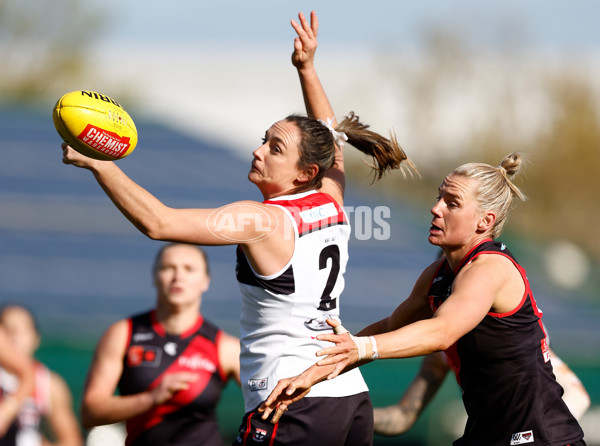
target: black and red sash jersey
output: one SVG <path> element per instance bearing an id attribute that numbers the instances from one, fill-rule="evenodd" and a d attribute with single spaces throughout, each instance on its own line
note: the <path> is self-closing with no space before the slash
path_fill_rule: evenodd
<path id="1" fill-rule="evenodd" d="M 446 260 L 442 263 L 433 279 L 428 293 L 430 306 L 434 312 L 450 296 L 454 279 L 464 266 L 481 254 L 502 255 L 511 260 L 521 275 L 525 286 L 525 291 L 521 301 L 515 309 L 506 313 L 489 312 L 477 326 L 458 340 L 446 353 L 463 391 L 463 401 L 468 417 L 464 436 L 454 444 L 466 446 L 505 446 L 525 444 L 552 446 L 562 446 L 581 440 L 583 432 L 562 399 L 563 390 L 554 377 L 549 357 L 548 341 L 542 322 L 542 314 L 531 292 L 526 273 L 503 243 L 489 239 L 479 244 L 467 254 L 454 272 Z"/>
<path id="2" fill-rule="evenodd" d="M 156 387 L 166 374 L 181 372 L 197 373 L 200 377 L 190 384 L 188 389 L 177 392 L 171 400 L 126 422 L 127 432 L 126 445 L 153 446 L 222 445 L 215 409 L 227 378 L 219 365 L 218 346 L 221 330 L 199 316 L 197 323 L 188 331 L 179 335 L 169 335 L 156 320 L 153 311 L 130 317 L 129 322 L 130 330 L 129 343 L 123 363 L 123 372 L 118 385 L 120 395 L 136 394 Z"/>

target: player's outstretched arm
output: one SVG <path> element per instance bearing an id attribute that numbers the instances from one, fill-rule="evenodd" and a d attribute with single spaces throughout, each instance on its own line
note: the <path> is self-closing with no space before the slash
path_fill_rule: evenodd
<path id="1" fill-rule="evenodd" d="M 270 239 L 264 235 L 271 235 L 275 229 L 282 227 L 275 218 L 266 218 L 265 215 L 277 214 L 278 211 L 264 210 L 267 206 L 260 203 L 249 201 L 236 202 L 219 209 L 217 213 L 215 209 L 179 209 L 168 207 L 150 193 L 127 176 L 114 162 L 95 160 L 79 153 L 65 143 L 62 143 L 63 163 L 90 170 L 106 194 L 125 217 L 144 234 L 153 239 L 205 245 L 222 245 L 235 244 L 239 240 L 255 240 Z M 239 222 L 243 224 L 233 225 L 228 222 Z M 260 222 L 260 224 L 245 224 L 249 222 Z M 230 224 L 223 224 L 224 220 Z"/>
<path id="2" fill-rule="evenodd" d="M 337 124 L 332 107 L 322 85 L 317 73 L 314 62 L 315 55 L 318 44 L 317 39 L 319 23 L 316 11 L 311 11 L 310 23 L 301 11 L 298 15 L 298 23 L 292 19 L 291 23 L 298 36 L 294 39 L 294 50 L 292 56 L 292 64 L 296 67 L 299 77 L 306 110 L 308 116 L 328 122 L 329 121 L 334 128 Z M 322 190 L 333 196 L 342 205 L 345 186 L 344 159 L 342 150 L 336 150 L 334 166 L 327 173 L 323 182 Z"/>
<path id="3" fill-rule="evenodd" d="M 298 15 L 298 23 L 294 20 L 290 21 L 298 36 L 294 39 L 294 50 L 292 56 L 292 64 L 296 67 L 300 81 L 307 114 L 308 116 L 325 120 L 329 118 L 335 119 L 333 115 L 333 110 L 320 81 L 315 68 L 314 61 L 316 50 L 318 45 L 317 39 L 319 24 L 315 10 L 310 13 L 310 23 L 301 11 Z"/>

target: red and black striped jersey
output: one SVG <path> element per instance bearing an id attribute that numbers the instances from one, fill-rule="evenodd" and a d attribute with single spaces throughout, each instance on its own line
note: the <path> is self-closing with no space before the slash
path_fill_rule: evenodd
<path id="1" fill-rule="evenodd" d="M 477 326 L 458 340 L 446 353 L 463 391 L 463 400 L 468 416 L 464 436 L 455 444 L 465 446 L 470 445 L 503 446 L 526 444 L 550 446 L 563 446 L 580 440 L 583 436 L 582 430 L 562 400 L 563 390 L 554 377 L 550 361 L 547 337 L 542 322 L 542 314 L 532 294 L 525 270 L 521 267 L 503 243 L 489 239 L 479 244 L 466 255 L 456 271 L 452 271 L 447 261 L 443 262 L 433 280 L 428 293 L 431 307 L 434 312 L 451 294 L 454 280 L 464 266 L 480 255 L 501 255 L 511 260 L 519 272 L 525 285 L 525 291 L 518 306 L 508 313 L 489 312 Z"/>
<path id="2" fill-rule="evenodd" d="M 177 392 L 171 400 L 127 421 L 127 445 L 146 446 L 172 445 L 183 446 L 199 444 L 221 446 L 222 442 L 217 422 L 215 409 L 220 397 L 221 391 L 227 379 L 219 364 L 218 353 L 218 344 L 221 333 L 219 329 L 199 315 L 198 320 L 194 326 L 186 332 L 179 335 L 168 334 L 156 320 L 153 311 L 129 318 L 130 330 L 129 343 L 123 363 L 123 372 L 118 385 L 120 395 L 128 395 L 140 393 L 156 387 L 167 373 L 190 372 L 198 374 L 198 379 L 190 383 L 188 389 Z"/>

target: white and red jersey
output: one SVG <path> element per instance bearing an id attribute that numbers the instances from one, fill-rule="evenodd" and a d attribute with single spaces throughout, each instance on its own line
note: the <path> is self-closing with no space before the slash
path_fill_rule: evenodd
<path id="1" fill-rule="evenodd" d="M 35 377 L 33 394 L 25 399 L 17 417 L 4 437 L 0 438 L 0 445 L 23 446 L 41 446 L 43 438 L 40 432 L 40 426 L 42 418 L 48 415 L 51 408 L 50 387 L 50 372 L 48 368 L 39 362 L 35 362 Z M 5 395 L 9 395 L 15 392 L 19 385 L 18 380 L 15 376 L 0 368 L 0 399 Z"/>
<path id="2" fill-rule="evenodd" d="M 316 362 L 315 352 L 332 344 L 315 339 L 318 334 L 333 331 L 324 321 L 328 318 L 340 318 L 340 296 L 344 287 L 344 274 L 348 258 L 348 242 L 350 235 L 350 225 L 343 209 L 330 195 L 314 191 L 268 199 L 263 203 L 281 208 L 287 216 L 294 230 L 294 251 L 288 264 L 275 274 L 264 277 L 253 270 L 240 246 L 237 251 L 237 267 L 236 274 L 242 294 L 241 329 L 241 380 L 246 412 L 253 410 L 268 396 L 280 379 L 298 375 Z M 335 397 L 352 395 L 369 390 L 357 368 L 332 380 L 320 383 L 312 388 L 309 397 Z"/>

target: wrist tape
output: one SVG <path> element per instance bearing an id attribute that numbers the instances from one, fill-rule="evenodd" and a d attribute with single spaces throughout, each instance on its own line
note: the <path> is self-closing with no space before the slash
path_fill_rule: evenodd
<path id="1" fill-rule="evenodd" d="M 340 324 L 333 329 L 335 334 L 340 334 L 349 333 L 350 338 L 354 342 L 357 347 L 358 353 L 358 360 L 360 361 L 367 358 L 367 344 L 370 343 L 372 348 L 372 353 L 369 359 L 376 360 L 379 356 L 375 339 L 373 336 L 354 336 L 346 329 Z"/>

